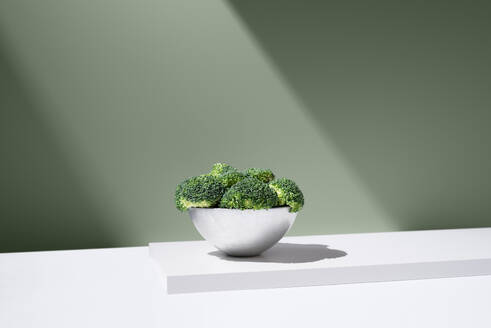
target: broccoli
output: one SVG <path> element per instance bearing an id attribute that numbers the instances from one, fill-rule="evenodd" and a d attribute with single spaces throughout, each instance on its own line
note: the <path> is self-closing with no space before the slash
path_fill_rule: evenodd
<path id="1" fill-rule="evenodd" d="M 209 175 L 216 177 L 224 186 L 224 187 L 228 188 L 245 178 L 245 174 L 242 173 L 233 167 L 227 164 L 221 163 L 215 163 Z"/>
<path id="2" fill-rule="evenodd" d="M 279 199 L 279 205 L 288 205 L 290 208 L 290 212 L 298 212 L 303 207 L 304 203 L 304 197 L 302 192 L 293 180 L 282 178 L 281 179 L 275 180 L 269 183 L 269 185 L 276 193 Z"/>
<path id="3" fill-rule="evenodd" d="M 304 206 L 304 196 L 294 181 L 284 178 L 274 180 L 274 173 L 268 169 L 251 168 L 243 172 L 225 163 L 215 163 L 209 173 L 187 179 L 177 186 L 175 193 L 175 202 L 178 210 L 183 211 L 193 207 L 203 208 L 218 207 L 236 209 L 267 209 L 278 206 L 290 206 L 290 212 L 298 212 Z"/>
<path id="4" fill-rule="evenodd" d="M 242 173 L 237 171 L 238 172 L 228 172 L 219 176 L 217 179 L 223 184 L 225 188 L 228 188 L 234 185 L 245 178 L 245 174 Z"/>
<path id="5" fill-rule="evenodd" d="M 192 207 L 212 207 L 217 205 L 225 191 L 225 188 L 221 182 L 215 177 L 207 175 L 199 175 L 201 176 L 192 177 L 185 180 L 177 186 L 175 193 L 175 201 L 177 209 L 181 211 L 184 211 Z"/>
<path id="6" fill-rule="evenodd" d="M 273 180 L 275 176 L 274 176 L 273 172 L 269 169 L 251 168 L 249 168 L 245 173 L 247 176 L 255 178 L 265 183 L 268 183 Z"/>
<path id="7" fill-rule="evenodd" d="M 217 163 L 213 165 L 212 169 L 209 174 L 216 177 L 223 175 L 230 172 L 237 172 L 239 171 L 235 168 L 227 164 L 223 163 Z"/>
<path id="8" fill-rule="evenodd" d="M 220 207 L 225 208 L 231 208 L 244 210 L 245 209 L 266 209 L 274 207 L 278 204 L 279 200 L 276 194 L 266 183 L 262 182 L 257 179 L 249 177 L 242 180 L 233 186 L 224 194 L 220 203 Z"/>

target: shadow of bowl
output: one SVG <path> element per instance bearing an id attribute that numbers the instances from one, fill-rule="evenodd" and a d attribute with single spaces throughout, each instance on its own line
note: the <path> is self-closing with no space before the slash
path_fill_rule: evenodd
<path id="1" fill-rule="evenodd" d="M 315 244 L 303 244 L 283 243 L 279 243 L 274 246 L 260 255 L 253 257 L 236 257 L 229 256 L 223 252 L 219 251 L 214 251 L 207 254 L 215 256 L 223 260 L 235 262 L 255 262 L 278 263 L 302 263 L 315 262 L 327 259 L 333 259 L 346 256 L 347 254 L 344 250 L 330 249 L 327 245 Z"/>

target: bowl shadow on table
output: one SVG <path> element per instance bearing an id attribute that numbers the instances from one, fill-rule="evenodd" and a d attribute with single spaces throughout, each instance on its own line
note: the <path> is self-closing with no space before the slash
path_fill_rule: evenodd
<path id="1" fill-rule="evenodd" d="M 237 257 L 229 256 L 221 251 L 214 251 L 207 254 L 215 256 L 223 260 L 235 262 L 254 262 L 277 263 L 302 263 L 315 262 L 327 259 L 333 259 L 343 257 L 348 254 L 344 250 L 332 249 L 326 245 L 318 244 L 305 244 L 283 243 L 278 243 L 270 249 L 258 256 L 252 257 Z"/>

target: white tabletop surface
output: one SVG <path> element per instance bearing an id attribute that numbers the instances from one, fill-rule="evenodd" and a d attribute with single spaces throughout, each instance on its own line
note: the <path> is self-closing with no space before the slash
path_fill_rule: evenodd
<path id="1" fill-rule="evenodd" d="M 306 287 L 166 295 L 162 276 L 156 264 L 148 257 L 148 247 L 0 254 L 0 328 L 30 327 L 105 327 L 335 327 L 491 327 L 491 276 L 404 281 L 400 282 L 368 283 L 314 287 Z"/>
<path id="2" fill-rule="evenodd" d="M 228 257 L 205 241 L 150 243 L 150 254 L 160 265 L 167 283 L 167 292 L 172 293 L 197 292 L 202 291 L 239 290 L 261 288 L 328 285 L 358 282 L 378 282 L 415 279 L 491 275 L 491 228 L 479 228 L 475 229 L 459 229 L 327 235 L 287 237 L 258 257 L 240 258 Z"/>

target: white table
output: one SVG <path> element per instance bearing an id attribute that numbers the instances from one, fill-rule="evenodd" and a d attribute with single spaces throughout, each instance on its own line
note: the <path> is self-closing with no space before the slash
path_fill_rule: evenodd
<path id="1" fill-rule="evenodd" d="M 0 328 L 27 327 L 105 327 L 344 327 L 491 327 L 491 276 L 418 280 L 396 282 L 352 284 L 317 287 L 306 287 L 167 295 L 159 268 L 149 257 L 147 247 L 0 254 Z"/>
<path id="2" fill-rule="evenodd" d="M 252 289 L 321 286 L 337 284 L 398 281 L 418 279 L 460 277 L 484 275 L 491 275 L 491 228 L 478 228 L 476 229 L 457 229 L 328 235 L 285 237 L 277 244 L 257 257 L 247 258 L 227 257 L 205 241 L 150 243 L 149 248 L 150 254 L 161 267 L 169 294 Z"/>

